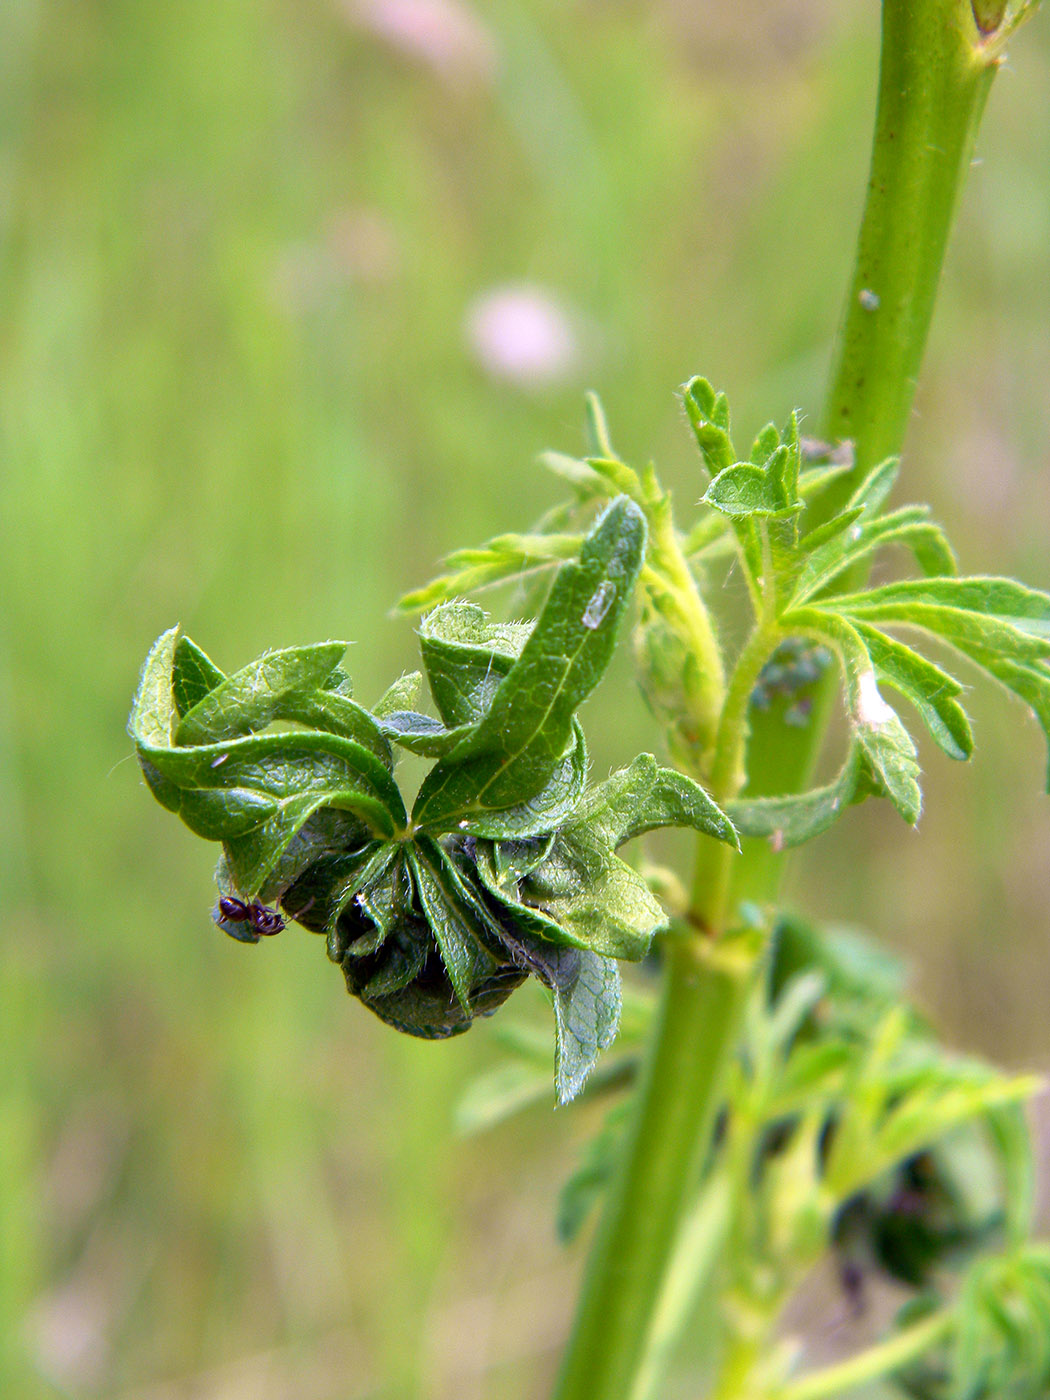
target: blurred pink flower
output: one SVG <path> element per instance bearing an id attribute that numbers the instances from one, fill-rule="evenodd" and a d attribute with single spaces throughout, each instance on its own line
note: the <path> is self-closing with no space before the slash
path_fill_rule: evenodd
<path id="1" fill-rule="evenodd" d="M 580 346 L 573 322 L 566 310 L 546 291 L 536 286 L 518 285 L 495 288 L 478 297 L 468 309 L 465 330 L 470 347 L 483 369 L 492 376 L 526 387 L 543 387 L 559 383 L 572 376 L 580 364 Z"/>
<path id="2" fill-rule="evenodd" d="M 495 71 L 497 58 L 496 46 L 491 33 L 474 11 L 460 0 L 342 0 L 344 10 L 352 20 L 384 40 L 392 47 L 426 65 L 447 82 L 454 85 L 490 81 Z"/>

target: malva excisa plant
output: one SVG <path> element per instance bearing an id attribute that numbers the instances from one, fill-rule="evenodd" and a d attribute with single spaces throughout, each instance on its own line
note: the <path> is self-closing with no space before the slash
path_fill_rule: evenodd
<path id="1" fill-rule="evenodd" d="M 215 921 L 231 936 L 253 944 L 294 922 L 322 936 L 351 993 L 394 1029 L 435 1040 L 463 1032 L 535 976 L 554 1005 L 556 1095 L 609 1094 L 609 1116 L 562 1197 L 558 1226 L 567 1237 L 601 1204 L 580 1306 L 556 1390 L 558 1400 L 641 1400 L 658 1395 L 677 1341 L 694 1318 L 703 1319 L 702 1383 L 711 1396 L 817 1400 L 881 1381 L 928 1400 L 1050 1395 L 1050 1249 L 1030 1241 L 1032 1163 L 1022 1104 L 1036 1085 L 948 1052 L 903 998 L 899 967 L 865 939 L 778 908 L 777 887 L 786 852 L 829 828 L 857 802 L 880 797 L 913 825 L 922 806 L 915 745 L 905 721 L 922 725 L 949 759 L 967 760 L 974 746 L 958 671 L 982 673 L 1026 705 L 1050 737 L 1050 596 L 1006 578 L 961 576 L 951 546 L 924 506 L 895 504 L 898 458 L 958 185 L 1003 42 L 1026 10 L 959 0 L 886 0 L 873 174 L 822 442 L 801 437 L 798 418 L 762 429 L 744 456 L 733 439 L 726 397 L 696 377 L 681 398 L 699 450 L 696 517 L 680 524 L 653 468 L 637 471 L 618 457 L 597 399 L 588 400 L 588 455 L 547 458 L 571 497 L 528 534 L 502 536 L 451 557 L 448 573 L 401 604 L 418 613 L 422 672 L 401 677 L 370 707 L 354 698 L 340 642 L 276 651 L 228 676 L 176 628 L 162 635 L 146 660 L 130 727 L 150 791 L 198 835 L 221 843 Z M 816 1263 L 830 1252 L 851 1297 L 876 1268 L 912 1291 L 883 1339 L 843 1362 L 810 1371 L 781 1328 L 784 1311 Z M 576 713 L 628 636 L 642 688 L 673 766 L 643 753 L 602 782 L 589 784 L 586 739 Z M 469 1091 L 466 1117 L 488 1123 L 547 1092 L 549 1062 L 532 1060 L 525 1039 L 520 1061 Z M 698 833 L 692 889 L 673 873 L 632 867 L 619 852 L 636 835 L 670 825 Z M 534 622 L 494 622 L 464 594 L 525 575 L 547 593 Z M 837 696 L 848 725 L 837 776 L 820 787 L 808 782 Z M 751 615 L 740 639 L 719 612 L 728 567 L 745 579 Z M 395 777 L 399 753 L 432 760 L 409 811 Z M 643 976 L 621 985 L 620 966 L 654 954 L 663 968 L 660 998 Z M 870 586 L 869 567 L 887 549 L 910 566 L 904 577 Z M 616 1036 L 625 994 L 631 1010 L 615 1052 L 598 1062 Z"/>

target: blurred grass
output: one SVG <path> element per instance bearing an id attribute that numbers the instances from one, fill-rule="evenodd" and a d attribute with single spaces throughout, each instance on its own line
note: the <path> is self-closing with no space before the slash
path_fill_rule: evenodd
<path id="1" fill-rule="evenodd" d="M 138 665 L 155 634 L 178 619 L 223 665 L 236 666 L 267 646 L 338 635 L 356 641 L 349 662 L 366 701 L 413 660 L 411 629 L 386 615 L 398 593 L 428 576 L 441 551 L 529 521 L 556 497 L 531 464 L 538 449 L 579 445 L 581 389 L 600 389 L 625 454 L 656 457 L 682 503 L 701 491 L 672 388 L 695 371 L 726 387 L 746 429 L 796 403 L 816 413 L 863 187 L 876 46 L 874 5 L 851 4 L 492 0 L 473 11 L 497 58 L 457 77 L 408 56 L 334 0 L 145 4 L 131 0 L 7 0 L 0 8 L 0 755 L 4 967 L 0 991 L 0 1395 L 168 1400 L 229 1397 L 539 1397 L 554 1360 L 576 1263 L 553 1243 L 552 1199 L 588 1115 L 538 1115 L 474 1143 L 451 1137 L 450 1112 L 466 1076 L 494 1053 L 488 1029 L 439 1048 L 396 1038 L 347 1001 L 320 948 L 298 931 L 251 952 L 216 936 L 208 918 L 212 857 L 142 792 L 122 728 Z M 929 494 L 971 569 L 1011 570 L 1050 585 L 1046 385 L 1050 376 L 1050 47 L 1045 19 L 1021 35 L 994 96 L 946 277 L 908 462 L 909 497 Z M 1043 755 L 1020 711 L 975 695 L 981 752 L 969 773 L 932 757 L 922 841 L 866 810 L 796 873 L 795 891 L 828 912 L 857 917 L 922 957 L 921 991 L 959 1041 L 1019 1061 L 1047 1064 L 1049 824 L 1037 783 Z M 583 330 L 580 372 L 533 393 L 484 376 L 464 341 L 464 316 L 474 296 L 504 282 L 535 283 L 573 309 Z M 598 772 L 651 742 L 622 668 L 586 718 Z"/>

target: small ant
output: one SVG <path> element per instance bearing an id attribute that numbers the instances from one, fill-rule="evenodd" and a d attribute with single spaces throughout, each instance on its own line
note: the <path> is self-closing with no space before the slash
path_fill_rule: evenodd
<path id="1" fill-rule="evenodd" d="M 231 896 L 224 895 L 219 899 L 216 919 L 229 935 L 239 941 L 257 943 L 260 936 L 273 936 L 285 928 L 285 921 L 280 913 L 255 900 L 246 902 Z"/>

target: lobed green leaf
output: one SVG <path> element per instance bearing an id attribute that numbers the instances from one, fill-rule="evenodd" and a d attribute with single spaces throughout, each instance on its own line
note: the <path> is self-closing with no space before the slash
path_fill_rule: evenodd
<path id="1" fill-rule="evenodd" d="M 683 774 L 660 765 L 652 755 L 643 753 L 608 779 L 588 790 L 579 807 L 573 825 L 587 824 L 601 831 L 610 848 L 614 849 L 646 831 L 667 826 L 688 827 L 734 845 L 739 845 L 732 822 L 700 785 Z"/>
<path id="2" fill-rule="evenodd" d="M 309 696 L 323 687 L 344 654 L 348 644 L 344 642 L 331 642 L 267 653 L 211 689 L 193 708 L 183 715 L 176 728 L 174 742 L 181 747 L 203 745 L 260 731 L 279 718 L 286 718 L 285 706 L 300 697 Z"/>
<path id="3" fill-rule="evenodd" d="M 666 916 L 643 877 L 613 854 L 617 845 L 657 826 L 689 826 L 735 844 L 733 825 L 700 787 L 685 776 L 660 767 L 648 754 L 586 794 L 570 819 L 545 841 L 496 841 L 477 845 L 477 868 L 488 889 L 522 928 L 537 937 L 633 961 L 645 956 L 654 933 L 667 924 Z"/>
<path id="4" fill-rule="evenodd" d="M 893 712 L 875 723 L 858 725 L 856 729 L 857 737 L 877 781 L 905 821 L 914 826 L 920 816 L 922 802 L 915 745 L 897 716 Z"/>
<path id="5" fill-rule="evenodd" d="M 796 606 L 824 590 L 839 577 L 883 547 L 895 544 L 906 546 L 912 551 L 924 573 L 931 576 L 954 575 L 957 567 L 955 557 L 942 531 L 926 519 L 926 507 L 908 507 L 868 521 L 860 520 L 848 529 L 845 541 L 836 536 L 810 552 L 796 582 L 792 603 Z M 855 506 L 837 519 L 847 518 L 857 511 L 863 514 L 863 506 Z"/>
<path id="6" fill-rule="evenodd" d="M 583 828 L 559 833 L 543 862 L 520 878 L 498 869 L 492 849 L 478 842 L 478 871 L 490 892 L 498 899 L 517 925 L 530 935 L 558 944 L 634 961 L 646 956 L 654 933 L 667 925 L 667 917 L 640 874 L 613 854 L 599 837 Z"/>
<path id="7" fill-rule="evenodd" d="M 443 721 L 450 728 L 477 724 L 488 711 L 502 681 L 520 655 L 533 627 L 525 623 L 491 623 L 482 609 L 470 603 L 455 602 L 438 607 L 424 618 L 419 629 L 420 650 L 432 696 Z"/>
<path id="8" fill-rule="evenodd" d="M 556 1023 L 556 1087 L 559 1104 L 565 1105 L 577 1095 L 596 1062 L 599 1052 L 609 1046 L 615 1037 L 619 1023 L 621 1005 L 620 974 L 615 960 L 585 951 L 578 954 L 579 962 L 575 978 L 567 985 L 554 987 L 554 1004 Z"/>
<path id="9" fill-rule="evenodd" d="M 768 467 L 745 463 L 737 463 L 723 469 L 711 482 L 702 500 L 730 518 L 785 518 L 797 514 L 802 508 L 802 503 L 785 495 L 783 484 L 783 470 L 771 472 Z M 778 448 L 773 460 L 781 467 L 787 450 Z"/>
<path id="10" fill-rule="evenodd" d="M 701 377 L 694 377 L 682 387 L 683 403 L 707 469 L 713 477 L 735 460 L 735 454 L 730 437 L 730 413 L 725 393 L 716 394 L 709 382 Z"/>
<path id="11" fill-rule="evenodd" d="M 962 578 L 946 577 L 900 581 L 861 593 L 844 595 L 828 602 L 840 611 L 871 620 L 893 621 L 924 628 L 952 640 L 955 635 L 991 646 L 1022 659 L 1050 656 L 1050 596 L 1008 579 L 981 576 Z"/>
<path id="12" fill-rule="evenodd" d="M 913 826 L 922 811 L 915 747 L 896 714 L 879 692 L 873 663 L 860 633 L 844 616 L 820 608 L 812 607 L 793 610 L 784 616 L 785 627 L 811 635 L 828 644 L 839 657 L 847 696 L 851 731 L 865 758 L 877 785 L 890 799 L 902 817 Z"/>
<path id="13" fill-rule="evenodd" d="M 253 735 L 191 746 L 175 744 L 173 735 L 183 729 L 175 701 L 173 674 L 178 637 L 174 628 L 159 639 L 147 659 L 128 723 L 147 781 L 159 799 L 202 837 L 225 840 L 229 869 L 244 894 L 255 895 L 301 828 L 322 806 L 341 809 L 358 818 L 366 835 L 389 836 L 408 819 L 388 766 L 361 744 L 333 733 L 284 733 Z M 210 711 L 211 719 L 189 732 L 235 732 L 240 728 L 230 708 L 231 691 L 224 680 L 201 699 L 196 708 L 208 704 L 209 696 L 224 693 L 223 704 Z M 268 714 L 274 703 L 272 690 L 257 707 L 249 688 L 246 703 L 254 717 Z M 329 676 L 332 670 L 330 651 L 324 658 Z"/>
<path id="14" fill-rule="evenodd" d="M 744 797 L 727 803 L 727 811 L 741 835 L 769 839 L 781 850 L 801 844 L 828 830 L 850 805 L 861 800 L 872 792 L 862 748 L 854 742 L 841 771 L 831 783 L 802 793 L 763 797 Z"/>
<path id="15" fill-rule="evenodd" d="M 600 835 L 581 822 L 560 831 L 546 860 L 520 882 L 520 900 L 542 919 L 548 938 L 555 935 L 550 923 L 557 927 L 559 940 L 615 958 L 637 961 L 647 954 L 654 934 L 667 926 L 668 918 L 641 875 L 612 853 Z"/>
<path id="16" fill-rule="evenodd" d="M 973 738 L 968 717 L 955 698 L 962 690 L 960 683 L 948 673 L 896 639 L 855 619 L 854 626 L 864 642 L 879 678 L 906 697 L 919 713 L 934 740 L 949 757 L 958 760 L 967 760 L 973 752 Z"/>

